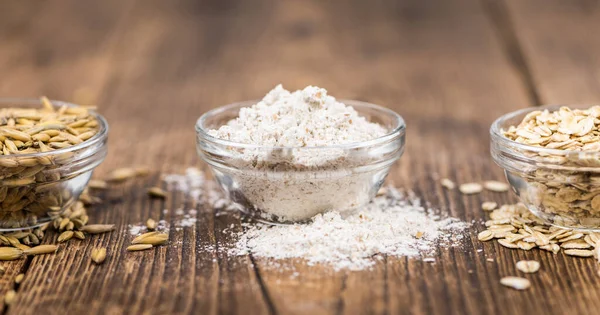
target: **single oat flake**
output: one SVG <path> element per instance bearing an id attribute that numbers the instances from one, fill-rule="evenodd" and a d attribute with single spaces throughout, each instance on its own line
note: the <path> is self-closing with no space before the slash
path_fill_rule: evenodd
<path id="1" fill-rule="evenodd" d="M 538 261 L 530 260 L 523 260 L 516 263 L 516 268 L 521 271 L 525 273 L 534 273 L 538 271 L 540 267 L 540 263 Z"/>
<path id="2" fill-rule="evenodd" d="M 571 256 L 586 257 L 593 257 L 594 255 L 594 251 L 590 250 L 572 249 L 566 249 L 568 250 L 564 250 L 564 253 Z"/>
<path id="3" fill-rule="evenodd" d="M 501 284 L 508 287 L 512 288 L 516 290 L 523 290 L 528 289 L 531 285 L 530 281 L 527 279 L 519 277 L 510 276 L 508 277 L 503 277 L 500 281 Z"/>
<path id="4" fill-rule="evenodd" d="M 10 290 L 5 294 L 4 299 L 4 303 L 7 305 L 11 305 L 14 300 L 16 296 L 16 291 L 12 290 Z"/>
<path id="5" fill-rule="evenodd" d="M 486 241 L 490 240 L 494 238 L 494 234 L 493 232 L 489 230 L 487 230 L 480 232 L 478 235 L 478 240 L 482 241 Z"/>
<path id="6" fill-rule="evenodd" d="M 459 191 L 464 194 L 467 195 L 480 193 L 482 191 L 482 187 L 480 184 L 476 183 L 464 183 L 466 184 L 461 184 L 459 187 Z"/>
<path id="7" fill-rule="evenodd" d="M 510 186 L 506 183 L 497 181 L 488 181 L 484 182 L 484 188 L 487 190 L 495 192 L 504 192 L 508 191 Z"/>
<path id="8" fill-rule="evenodd" d="M 456 186 L 454 182 L 447 178 L 444 178 L 440 180 L 440 184 L 444 187 L 449 190 L 453 190 Z"/>
<path id="9" fill-rule="evenodd" d="M 481 208 L 485 211 L 491 211 L 497 208 L 497 206 L 498 206 L 496 202 L 491 202 L 487 201 L 489 202 L 483 202 L 481 206 Z"/>

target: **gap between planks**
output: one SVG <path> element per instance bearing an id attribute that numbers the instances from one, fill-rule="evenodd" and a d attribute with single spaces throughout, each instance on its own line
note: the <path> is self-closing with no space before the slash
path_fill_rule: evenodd
<path id="1" fill-rule="evenodd" d="M 268 308 L 269 314 L 273 315 L 277 314 L 277 312 L 271 297 L 265 284 L 262 278 L 260 271 L 253 255 L 250 253 L 248 255 L 254 271 L 255 275 L 260 286 L 261 291 L 266 304 Z"/>
<path id="2" fill-rule="evenodd" d="M 31 256 L 27 255 L 24 259 L 25 259 L 25 263 L 21 269 L 17 274 L 26 274 L 30 267 L 35 256 Z M 10 305 L 5 304 L 4 301 L 4 296 L 2 296 L 0 303 L 3 303 L 4 305 L 3 309 L 1 310 L 0 315 L 7 315 L 10 309 Z M 15 292 L 19 292 L 19 288 L 21 287 L 21 283 L 17 285 L 13 280 L 12 285 L 13 289 Z"/>

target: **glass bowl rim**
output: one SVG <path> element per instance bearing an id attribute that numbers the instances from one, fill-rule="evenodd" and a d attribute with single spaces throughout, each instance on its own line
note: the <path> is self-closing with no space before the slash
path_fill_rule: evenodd
<path id="1" fill-rule="evenodd" d="M 93 110 L 89 110 L 90 114 L 94 116 L 98 120 L 100 127 L 99 131 L 91 138 L 80 143 L 69 147 L 43 152 L 22 154 L 0 155 L 0 159 L 19 158 L 38 157 L 58 155 L 75 151 L 92 146 L 107 139 L 109 128 L 108 123 L 104 117 Z M 40 104 L 40 100 L 31 98 L 0 98 L 0 105 L 14 103 L 16 108 L 20 104 Z M 49 100 L 56 108 L 64 105 L 70 107 L 82 107 L 79 105 L 63 101 L 53 100 Z"/>
<path id="2" fill-rule="evenodd" d="M 406 129 L 406 125 L 402 116 L 392 110 L 382 106 L 362 101 L 341 99 L 336 101 L 343 103 L 348 106 L 357 106 L 376 110 L 396 119 L 396 124 L 393 129 L 384 135 L 367 141 L 325 146 L 308 146 L 302 147 L 270 146 L 242 143 L 218 138 L 211 136 L 203 126 L 204 122 L 209 118 L 214 117 L 234 108 L 239 107 L 253 105 L 261 101 L 259 98 L 258 100 L 250 100 L 233 103 L 215 108 L 205 113 L 198 118 L 195 127 L 197 135 L 204 140 L 221 145 L 240 148 L 251 149 L 282 150 L 304 150 L 327 149 L 356 149 L 379 144 L 395 138 L 404 135 Z"/>
<path id="3" fill-rule="evenodd" d="M 534 111 L 542 111 L 547 110 L 552 111 L 557 110 L 562 107 L 568 107 L 572 109 L 588 109 L 599 104 L 554 104 L 539 106 L 534 106 L 528 107 L 505 114 L 496 119 L 492 124 L 490 128 L 490 133 L 492 141 L 502 145 L 503 148 L 516 148 L 523 151 L 541 153 L 545 154 L 565 156 L 570 155 L 577 155 L 589 157 L 596 156 L 600 157 L 600 152 L 596 151 L 582 151 L 572 150 L 550 149 L 542 147 L 539 147 L 517 142 L 506 137 L 501 132 L 501 124 L 508 120 L 518 116 L 527 114 Z"/>

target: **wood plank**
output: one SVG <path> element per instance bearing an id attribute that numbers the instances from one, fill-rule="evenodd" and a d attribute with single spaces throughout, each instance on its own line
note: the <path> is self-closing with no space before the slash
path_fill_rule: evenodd
<path id="1" fill-rule="evenodd" d="M 0 65 L 10 80 L 3 80 L 0 90 L 0 95 L 14 97 L 38 97 L 42 95 L 57 99 L 87 103 L 94 103 L 97 99 L 97 94 L 106 80 L 108 65 L 118 35 L 117 31 L 126 19 L 133 1 L 118 1 L 112 0 L 102 4 L 90 1 L 75 1 L 67 0 L 58 5 L 41 4 L 34 2 L 3 2 L 0 6 L 0 11 L 7 25 L 2 28 L 0 35 L 3 39 L 3 48 L 0 54 Z"/>
<path id="2" fill-rule="evenodd" d="M 356 72 L 345 75 L 360 77 L 353 90 L 362 92 L 357 97 L 384 104 L 396 110 L 406 118 L 408 126 L 406 155 L 390 178 L 398 186 L 415 190 L 420 197 L 464 220 L 480 219 L 479 203 L 487 198 L 499 198 L 489 194 L 465 198 L 458 193 L 443 191 L 437 183 L 436 177 L 450 177 L 460 182 L 479 181 L 489 178 L 501 178 L 501 174 L 489 159 L 487 130 L 493 118 L 527 103 L 527 95 L 515 72 L 510 69 L 491 26 L 482 13 L 481 8 L 469 1 L 446 3 L 408 1 L 402 3 L 380 2 L 358 5 L 338 17 L 347 20 L 337 29 L 350 29 L 346 36 L 339 36 L 338 47 L 356 59 L 352 64 L 363 65 Z M 386 308 L 392 313 L 429 314 L 453 313 L 460 314 L 505 313 L 496 310 L 495 296 L 514 295 L 499 286 L 497 282 L 501 274 L 490 268 L 475 250 L 484 246 L 471 236 L 463 248 L 441 250 L 437 253 L 435 265 L 413 260 L 387 258 L 387 276 L 389 303 Z M 527 309 L 527 299 L 522 297 L 514 297 L 518 310 Z M 510 95 L 500 92 L 498 86 L 510 91 Z M 513 264 L 509 259 L 503 264 Z M 358 24 L 354 21 L 370 21 Z"/>
<path id="3" fill-rule="evenodd" d="M 525 89 L 511 70 L 494 36 L 492 28 L 478 7 L 465 0 L 457 6 L 411 2 L 399 5 L 388 2 L 378 2 L 322 5 L 314 3 L 283 2 L 272 8 L 275 12 L 264 35 L 253 39 L 254 50 L 223 49 L 228 64 L 241 60 L 248 61 L 247 68 L 260 70 L 260 78 L 253 78 L 255 71 L 241 72 L 229 82 L 245 82 L 254 79 L 266 90 L 280 81 L 293 88 L 314 84 L 328 87 L 333 95 L 367 100 L 387 105 L 406 117 L 409 125 L 408 152 L 390 179 L 402 187 L 414 188 L 423 198 L 441 207 L 451 208 L 452 214 L 469 220 L 483 217 L 478 210 L 481 199 L 468 197 L 466 206 L 459 195 L 446 196 L 436 183 L 432 172 L 448 172 L 443 175 L 466 180 L 480 180 L 493 177 L 501 178 L 500 172 L 492 166 L 487 149 L 487 128 L 495 117 L 528 102 Z M 449 253 L 440 252 L 438 259 L 449 263 L 431 266 L 420 262 L 390 259 L 386 265 L 379 264 L 371 271 L 333 273 L 324 266 L 305 266 L 295 261 L 277 262 L 280 267 L 272 267 L 269 260 L 256 258 L 260 272 L 277 311 L 283 313 L 363 313 L 404 312 L 408 313 L 447 312 L 450 303 L 450 312 L 474 314 L 494 310 L 493 292 L 476 289 L 480 281 L 485 280 L 500 294 L 512 295 L 499 287 L 497 271 L 488 279 L 485 259 L 454 249 Z M 469 276 L 467 265 L 477 266 L 482 270 L 477 277 Z M 496 89 L 499 85 L 513 92 L 508 95 Z M 521 298 L 520 309 L 528 305 L 526 298 Z M 483 246 L 475 241 L 470 247 Z M 474 164 L 474 170 L 465 167 Z"/>
<path id="4" fill-rule="evenodd" d="M 84 7 L 77 1 L 64 2 L 66 7 L 53 6 L 47 3 L 27 2 L 0 2 L 0 38 L 2 45 L 0 52 L 0 69 L 4 78 L 0 83 L 0 96 L 5 97 L 37 97 L 45 94 L 52 96 L 54 91 L 53 86 L 69 82 L 85 83 L 93 86 L 102 81 L 102 71 L 89 72 L 90 70 L 104 67 L 104 63 L 111 44 L 113 30 L 127 11 L 120 12 L 118 6 Z M 6 270 L 0 279 L 0 294 L 2 298 L 8 290 L 15 288 L 14 278 L 18 273 L 26 272 L 33 258 L 27 258 L 22 260 L 2 263 Z M 81 28 L 76 37 L 68 37 L 74 32 L 61 34 L 60 24 L 52 21 L 55 20 L 68 25 L 78 24 Z M 66 100 L 72 99 L 71 86 L 68 93 L 61 96 Z M 72 81 L 55 79 L 69 75 Z M 56 63 L 55 56 L 60 56 L 62 63 Z M 0 306 L 0 311 L 5 312 L 3 302 Z M 104 28 L 104 34 L 98 32 L 98 28 Z M 106 4 L 116 4 L 116 1 L 110 1 Z M 78 43 L 74 49 L 74 42 Z M 23 284 L 18 289 L 23 289 Z"/>
<path id="5" fill-rule="evenodd" d="M 3 73 L 9 73 L 8 69 L 10 65 L 8 61 L 10 61 L 13 54 L 17 54 L 21 50 L 23 38 L 18 37 L 23 35 L 27 29 L 31 27 L 33 19 L 39 15 L 39 10 L 44 6 L 24 5 L 18 6 L 11 2 L 0 3 L 0 12 L 4 12 L 7 17 L 0 19 L 0 39 L 3 49 L 0 49 L 0 70 Z M 22 260 L 2 262 L 2 266 L 6 271 L 0 275 L 0 296 L 4 297 L 9 290 L 15 290 L 18 288 L 15 282 L 15 277 L 20 273 L 25 272 L 29 263 L 29 259 L 22 259 Z M 0 83 L 0 91 L 6 89 L 6 85 L 9 80 L 2 80 Z M 0 312 L 4 313 L 6 309 L 6 305 L 0 302 Z"/>
<path id="6" fill-rule="evenodd" d="M 567 1 L 554 0 L 550 1 L 514 1 L 510 0 L 505 2 L 509 15 L 514 23 L 518 39 L 526 56 L 543 103 L 550 104 L 598 103 L 600 99 L 600 61 L 598 57 L 600 50 L 600 41 L 595 31 L 600 26 L 600 6 L 598 2 L 585 0 Z"/>
<path id="7" fill-rule="evenodd" d="M 181 196 L 169 199 L 166 205 L 147 200 L 145 188 L 160 184 L 159 171 L 182 171 L 187 167 L 196 163 L 194 144 L 193 123 L 204 109 L 195 102 L 195 86 L 204 84 L 200 79 L 187 83 L 181 76 L 192 76 L 213 58 L 218 43 L 211 40 L 215 33 L 212 27 L 224 30 L 225 19 L 208 18 L 199 20 L 190 11 L 200 13 L 205 8 L 195 8 L 195 3 L 181 1 L 173 5 L 160 1 L 139 3 L 131 10 L 134 17 L 120 26 L 118 43 L 104 71 L 108 71 L 106 84 L 98 87 L 100 108 L 111 123 L 110 150 L 122 154 L 112 154 L 97 172 L 100 176 L 108 170 L 125 165 L 150 165 L 154 171 L 149 178 L 112 189 L 105 198 L 116 200 L 95 208 L 90 219 L 99 222 L 114 222 L 120 227 L 117 231 L 100 239 L 95 238 L 70 246 L 56 255 L 53 260 L 58 265 L 72 266 L 69 273 L 50 274 L 44 261 L 33 261 L 29 269 L 32 278 L 22 289 L 29 294 L 20 295 L 11 312 L 17 314 L 30 314 L 42 309 L 50 313 L 58 313 L 67 308 L 76 312 L 105 313 L 136 313 L 159 312 L 172 314 L 201 312 L 206 313 L 242 311 L 246 305 L 257 311 L 266 308 L 255 272 L 248 258 L 230 259 L 224 255 L 203 251 L 204 247 L 224 247 L 229 244 L 220 236 L 212 233 L 216 226 L 217 231 L 230 223 L 227 218 L 213 218 L 213 213 L 200 207 L 196 210 L 202 214 L 194 227 L 172 228 L 170 232 L 170 246 L 142 253 L 126 253 L 125 248 L 132 237 L 126 228 L 128 224 L 139 224 L 149 217 L 160 218 L 174 223 L 177 208 L 189 209 Z M 109 256 L 102 266 L 89 265 L 89 251 L 96 246 L 107 246 Z M 180 111 L 173 115 L 172 104 L 181 104 Z M 218 4 L 208 4 L 207 9 L 219 11 Z M 137 139 L 134 143 L 125 138 L 126 133 Z M 44 285 L 45 278 L 54 278 L 53 283 Z M 60 87 L 59 94 L 67 95 L 69 91 Z M 178 50 L 183 43 L 187 49 Z M 203 76 L 203 81 L 210 81 L 209 77 Z M 166 215 L 163 209 L 170 209 Z"/>
<path id="8" fill-rule="evenodd" d="M 514 26 L 517 38 L 527 59 L 533 79 L 536 83 L 542 103 L 551 104 L 572 104 L 579 103 L 598 104 L 600 100 L 600 87 L 598 78 L 600 77 L 600 40 L 594 30 L 600 28 L 600 6 L 594 1 L 506 1 L 506 11 Z M 597 289 L 598 275 L 597 276 L 598 265 L 594 259 L 581 259 L 565 256 L 557 259 L 544 261 L 549 269 L 540 280 L 540 286 L 551 287 L 559 293 L 561 298 L 550 302 L 557 313 L 586 314 L 591 310 L 600 308 L 600 293 Z"/>

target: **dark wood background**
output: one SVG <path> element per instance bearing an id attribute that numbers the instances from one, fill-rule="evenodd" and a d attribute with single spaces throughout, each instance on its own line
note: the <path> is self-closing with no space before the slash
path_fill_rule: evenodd
<path id="1" fill-rule="evenodd" d="M 436 182 L 442 176 L 460 182 L 502 179 L 502 173 L 489 156 L 488 126 L 497 117 L 512 110 L 544 103 L 592 103 L 600 101 L 600 7 L 598 1 L 529 0 L 375 1 L 157 0 L 50 1 L 0 1 L 0 97 L 36 97 L 43 95 L 62 100 L 97 104 L 111 125 L 108 159 L 95 172 L 99 178 L 118 166 L 149 165 L 153 173 L 147 178 L 111 189 L 103 196 L 107 201 L 91 211 L 92 221 L 119 224 L 119 231 L 79 242 L 73 241 L 56 254 L 3 264 L 8 271 L 0 277 L 0 294 L 12 288 L 15 275 L 22 272 L 26 275 L 13 304 L 3 309 L 3 314 L 183 314 L 600 314 L 600 292 L 596 261 L 540 252 L 513 251 L 475 239 L 479 224 L 470 231 L 464 248 L 438 251 L 435 264 L 391 257 L 378 263 L 372 271 L 336 272 L 321 266 L 309 267 L 297 261 L 285 261 L 284 266 L 295 266 L 300 276 L 291 278 L 291 272 L 270 267 L 265 260 L 196 250 L 205 245 L 232 246 L 219 230 L 237 221 L 230 217 L 215 217 L 210 209 L 200 209 L 196 226 L 170 232 L 172 245 L 140 253 L 125 253 L 131 237 L 125 230 L 126 224 L 143 222 L 147 217 L 173 219 L 161 213 L 163 208 L 175 209 L 182 201 L 174 197 L 165 202 L 147 199 L 144 188 L 160 183 L 160 173 L 183 171 L 187 166 L 201 166 L 194 149 L 194 122 L 204 111 L 230 102 L 259 98 L 279 82 L 293 90 L 310 84 L 325 87 L 335 96 L 380 103 L 402 114 L 408 123 L 407 151 L 388 179 L 397 186 L 411 189 L 433 205 L 467 221 L 484 218 L 479 208 L 481 201 L 514 202 L 513 195 L 488 193 L 469 197 L 443 190 Z M 526 257 L 542 262 L 541 272 L 530 276 L 532 289 L 521 293 L 499 285 L 500 277 L 518 274 L 513 263 Z M 108 248 L 108 259 L 101 267 L 90 264 L 90 249 L 100 245 Z"/>

